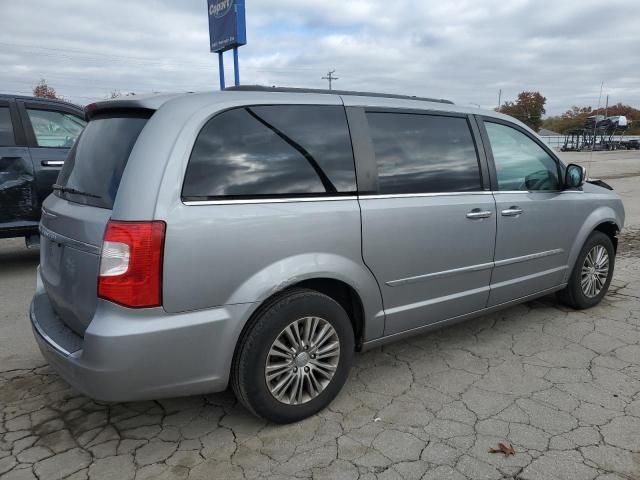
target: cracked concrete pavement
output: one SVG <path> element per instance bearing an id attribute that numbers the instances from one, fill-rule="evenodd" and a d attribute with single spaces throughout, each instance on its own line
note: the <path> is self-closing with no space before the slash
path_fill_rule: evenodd
<path id="1" fill-rule="evenodd" d="M 231 393 L 123 404 L 99 404 L 75 392 L 50 369 L 38 353 L 29 331 L 26 315 L 38 253 L 24 250 L 19 241 L 2 241 L 0 249 L 0 479 L 247 479 L 258 478 L 379 479 L 554 479 L 601 480 L 640 479 L 640 228 L 640 220 L 632 215 L 629 228 L 622 237 L 612 289 L 601 305 L 587 311 L 575 311 L 559 305 L 552 296 L 358 355 L 351 375 L 339 397 L 323 412 L 295 425 L 277 426 L 253 417 L 238 405 Z M 515 456 L 489 453 L 500 441 L 514 445 Z M 640 185 L 629 190 L 631 201 L 640 202 Z"/>

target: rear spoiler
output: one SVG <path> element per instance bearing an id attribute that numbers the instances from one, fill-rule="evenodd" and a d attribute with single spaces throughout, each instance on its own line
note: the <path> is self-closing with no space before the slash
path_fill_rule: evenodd
<path id="1" fill-rule="evenodd" d="M 87 105 L 84 110 L 85 118 L 86 120 L 90 120 L 97 116 L 104 116 L 139 117 L 141 116 L 147 118 L 151 117 L 156 110 L 134 105 L 133 102 L 125 101 L 120 102 L 116 101 L 110 101 L 108 102 L 98 102 Z"/>
<path id="2" fill-rule="evenodd" d="M 166 102 L 177 97 L 177 94 L 151 94 L 149 95 L 133 95 L 106 100 L 99 101 L 85 105 L 85 115 L 88 120 L 100 113 L 109 113 L 121 111 L 147 111 L 149 117 L 155 111 L 159 109 Z"/>

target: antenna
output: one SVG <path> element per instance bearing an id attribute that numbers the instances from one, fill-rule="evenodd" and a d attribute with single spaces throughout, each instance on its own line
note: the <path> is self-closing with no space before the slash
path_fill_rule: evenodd
<path id="1" fill-rule="evenodd" d="M 337 80 L 339 79 L 338 77 L 334 77 L 333 74 L 335 73 L 335 69 L 330 71 L 327 74 L 327 76 L 321 77 L 321 79 L 328 80 L 329 86 L 329 90 L 333 89 L 332 88 L 332 82 L 333 80 Z"/>
<path id="2" fill-rule="evenodd" d="M 587 171 L 587 180 L 590 176 L 594 149 L 595 147 L 596 140 L 597 120 L 597 115 L 594 122 L 593 135 L 591 148 Z M 596 111 L 600 109 L 603 89 L 604 81 L 602 81 L 600 91 L 597 110 Z"/>

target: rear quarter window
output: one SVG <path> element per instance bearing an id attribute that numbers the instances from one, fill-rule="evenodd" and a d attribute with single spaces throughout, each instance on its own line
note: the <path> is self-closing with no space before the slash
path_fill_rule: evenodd
<path id="1" fill-rule="evenodd" d="M 68 191 L 57 190 L 56 194 L 71 201 L 103 208 L 112 209 L 126 164 L 138 137 L 151 115 L 147 110 L 142 112 L 119 113 L 115 115 L 99 115 L 91 119 L 72 148 L 58 178 L 57 184 L 63 187 Z M 84 193 L 70 193 L 71 189 Z"/>
<path id="2" fill-rule="evenodd" d="M 185 200 L 315 196 L 348 194 L 356 191 L 355 170 L 350 138 L 344 108 L 340 106 L 279 105 L 275 106 L 256 106 L 239 108 L 220 113 L 208 121 L 198 136 L 191 155 L 185 176 L 182 195 Z"/>

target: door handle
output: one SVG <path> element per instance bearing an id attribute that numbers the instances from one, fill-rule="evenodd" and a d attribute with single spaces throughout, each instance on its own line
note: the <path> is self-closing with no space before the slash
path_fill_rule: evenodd
<path id="1" fill-rule="evenodd" d="M 491 211 L 485 211 L 478 208 L 472 210 L 466 214 L 466 218 L 471 219 L 480 219 L 487 218 L 491 216 L 493 212 Z"/>
<path id="2" fill-rule="evenodd" d="M 5 160 L 18 160 L 22 158 L 23 157 L 17 156 L 2 156 L 1 158 L 0 156 L 0 161 Z"/>
<path id="3" fill-rule="evenodd" d="M 61 166 L 64 164 L 64 160 L 44 160 L 40 162 L 42 166 Z"/>
<path id="4" fill-rule="evenodd" d="M 512 206 L 509 208 L 501 211 L 501 215 L 504 216 L 517 216 L 523 213 L 523 209 L 517 206 Z"/>

